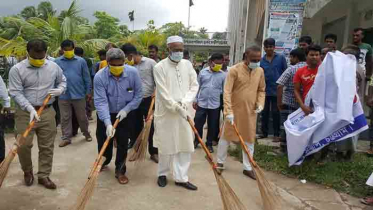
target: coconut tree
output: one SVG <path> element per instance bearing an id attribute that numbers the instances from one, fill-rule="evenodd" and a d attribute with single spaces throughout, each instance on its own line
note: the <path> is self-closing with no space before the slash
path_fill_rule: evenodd
<path id="1" fill-rule="evenodd" d="M 49 14 L 47 20 L 37 17 L 31 17 L 26 20 L 19 17 L 5 17 L 0 19 L 0 55 L 7 56 L 11 55 L 24 56 L 26 53 L 26 45 L 27 41 L 36 38 L 43 39 L 48 43 L 49 49 L 49 54 L 56 55 L 59 49 L 60 44 L 63 40 L 68 39 L 74 40 L 77 46 L 81 46 L 89 55 L 100 49 L 104 48 L 104 47 L 108 41 L 100 39 L 94 39 L 94 29 L 90 25 L 83 23 L 82 25 L 82 19 L 79 15 L 80 11 L 75 0 L 73 1 L 68 10 L 64 11 L 58 18 L 52 14 Z"/>
<path id="2" fill-rule="evenodd" d="M 38 14 L 38 18 L 39 17 L 45 20 L 48 20 L 49 16 L 54 16 L 56 12 L 56 11 L 51 3 L 52 2 L 46 1 L 42 1 L 44 2 L 39 3 L 37 10 Z"/>
<path id="3" fill-rule="evenodd" d="M 32 17 L 38 17 L 38 13 L 36 8 L 33 6 L 30 6 L 26 7 L 22 10 L 20 14 L 22 18 L 23 17 L 26 20 Z"/>

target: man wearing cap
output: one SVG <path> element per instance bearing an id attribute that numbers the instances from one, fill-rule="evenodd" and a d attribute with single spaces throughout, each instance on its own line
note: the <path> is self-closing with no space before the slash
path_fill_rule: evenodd
<path id="1" fill-rule="evenodd" d="M 183 59 L 183 52 L 184 48 L 183 39 L 178 36 L 172 36 L 167 39 L 167 45 L 169 53 L 169 57 L 159 62 L 154 69 L 154 77 L 156 84 L 156 95 L 154 119 L 155 126 L 154 141 L 154 146 L 158 148 L 159 153 L 158 176 L 158 185 L 164 188 L 167 184 L 167 175 L 170 170 L 170 164 L 172 160 L 175 183 L 178 186 L 183 187 L 189 190 L 197 190 L 197 187 L 190 183 L 187 175 L 191 160 L 191 155 L 194 150 L 193 140 L 194 136 L 193 132 L 187 120 L 188 112 L 192 110 L 191 106 L 197 94 L 199 86 L 198 87 L 197 76 L 191 62 Z"/>

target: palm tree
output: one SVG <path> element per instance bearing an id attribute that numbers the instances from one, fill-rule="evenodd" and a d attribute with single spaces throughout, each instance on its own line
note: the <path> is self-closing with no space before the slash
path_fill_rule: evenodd
<path id="1" fill-rule="evenodd" d="M 81 24 L 81 18 L 79 14 L 80 11 L 75 0 L 70 5 L 69 9 L 64 12 L 58 17 L 49 14 L 47 20 L 37 17 L 31 17 L 26 20 L 19 17 L 8 17 L 0 18 L 0 55 L 6 56 L 13 55 L 22 56 L 26 55 L 26 45 L 27 41 L 36 38 L 43 39 L 48 43 L 49 49 L 49 54 L 56 55 L 60 47 L 59 48 L 61 42 L 66 39 L 70 39 L 75 41 L 77 46 L 83 47 L 88 55 L 93 55 L 96 50 L 103 49 L 108 42 L 107 40 L 97 39 L 93 39 L 95 33 L 93 27 L 87 24 Z"/>
<path id="2" fill-rule="evenodd" d="M 202 34 L 206 34 L 208 30 L 205 28 L 203 27 L 199 29 L 199 32 Z"/>
<path id="3" fill-rule="evenodd" d="M 49 15 L 50 16 L 54 16 L 56 14 L 56 10 L 54 10 L 53 5 L 48 1 L 44 1 L 40 3 L 39 4 L 37 9 L 38 15 L 38 17 L 42 18 L 44 20 L 48 20 Z"/>
<path id="4" fill-rule="evenodd" d="M 21 11 L 20 15 L 26 20 L 32 17 L 38 17 L 38 13 L 35 7 L 33 6 L 29 6 L 27 7 L 26 7 Z"/>

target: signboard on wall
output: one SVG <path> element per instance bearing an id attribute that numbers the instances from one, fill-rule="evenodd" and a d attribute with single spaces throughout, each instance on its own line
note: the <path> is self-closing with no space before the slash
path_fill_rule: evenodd
<path id="1" fill-rule="evenodd" d="M 276 52 L 282 53 L 287 57 L 289 57 L 290 51 L 298 46 L 299 40 L 302 30 L 304 9 L 306 0 L 269 0 L 268 5 L 268 14 L 267 21 L 268 19 L 267 27 L 265 31 L 265 38 L 274 38 L 276 41 Z"/>

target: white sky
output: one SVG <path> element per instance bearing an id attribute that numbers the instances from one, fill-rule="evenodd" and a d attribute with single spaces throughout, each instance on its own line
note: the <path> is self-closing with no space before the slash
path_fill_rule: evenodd
<path id="1" fill-rule="evenodd" d="M 79 0 L 79 7 L 83 10 L 81 14 L 83 16 L 90 19 L 92 23 L 95 19 L 93 16 L 94 11 L 105 11 L 111 15 L 120 19 L 122 24 L 126 24 L 132 30 L 132 23 L 130 23 L 128 16 L 128 12 L 135 10 L 135 29 L 145 28 L 148 21 L 153 19 L 158 27 L 166 23 L 182 21 L 187 27 L 188 21 L 188 12 L 189 0 Z M 227 27 L 229 4 L 229 0 L 193 0 L 194 4 L 191 8 L 191 18 L 190 23 L 193 29 L 197 30 L 202 27 L 208 28 L 208 32 L 224 32 Z M 0 16 L 5 16 L 19 13 L 24 7 L 33 5 L 34 7 L 42 0 L 0 0 Z M 72 1 L 72 0 L 49 0 L 58 11 L 68 8 Z"/>

